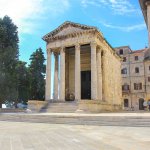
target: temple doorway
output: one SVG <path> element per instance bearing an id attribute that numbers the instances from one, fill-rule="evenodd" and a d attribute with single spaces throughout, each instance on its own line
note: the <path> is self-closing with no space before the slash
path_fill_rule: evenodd
<path id="1" fill-rule="evenodd" d="M 91 99 L 91 71 L 81 71 L 81 99 Z"/>

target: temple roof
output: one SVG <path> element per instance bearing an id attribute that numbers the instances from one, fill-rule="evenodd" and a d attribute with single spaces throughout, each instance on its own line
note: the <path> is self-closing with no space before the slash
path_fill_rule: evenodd
<path id="1" fill-rule="evenodd" d="M 69 34 L 78 33 L 88 31 L 93 31 L 98 30 L 97 28 L 93 26 L 89 26 L 81 24 L 75 23 L 68 21 L 65 22 L 57 28 L 51 32 L 50 32 L 43 37 L 42 39 L 45 41 L 46 41 L 50 38 L 60 37 L 61 36 L 65 36 Z"/>

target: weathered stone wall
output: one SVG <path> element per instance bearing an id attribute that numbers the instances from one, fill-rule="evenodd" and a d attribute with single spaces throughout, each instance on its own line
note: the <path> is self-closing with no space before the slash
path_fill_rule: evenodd
<path id="1" fill-rule="evenodd" d="M 121 77 L 121 61 L 120 57 L 116 54 L 116 52 L 112 50 L 112 48 L 105 42 L 107 41 L 100 42 L 102 41 L 97 40 L 97 43 L 100 45 L 103 52 L 102 61 L 103 74 L 102 78 L 103 82 L 103 100 L 104 100 L 111 104 L 116 104 L 120 105 L 122 104 L 121 99 L 122 99 L 122 95 L 121 82 L 122 82 Z"/>
<path id="2" fill-rule="evenodd" d="M 147 100 L 149 100 L 150 98 L 150 80 L 149 82 L 148 77 L 150 77 L 150 61 L 149 60 L 144 62 L 145 66 L 145 80 L 146 86 Z"/>
<path id="3" fill-rule="evenodd" d="M 112 53 L 108 50 L 107 51 L 104 55 L 105 62 L 103 62 L 107 64 L 104 64 L 105 77 L 104 80 L 105 80 L 104 82 L 104 86 L 105 90 L 104 88 L 106 94 L 105 95 L 105 100 L 112 104 L 121 104 L 121 101 L 120 100 L 122 96 L 121 93 L 122 93 L 121 88 L 121 72 L 120 74 L 121 66 L 120 61 L 114 57 Z"/>
<path id="4" fill-rule="evenodd" d="M 147 49 L 138 51 L 131 51 L 129 47 L 120 47 L 115 50 L 118 52 L 119 55 L 119 50 L 123 48 L 124 54 L 120 56 L 122 57 L 126 57 L 126 62 L 122 62 L 122 68 L 127 68 L 127 74 L 122 74 L 122 85 L 126 85 L 125 84 L 129 85 L 129 91 L 123 91 L 122 103 L 123 102 L 124 104 L 124 99 L 128 99 L 129 101 L 129 105 L 128 105 L 131 109 L 131 106 L 134 107 L 134 110 L 139 110 L 139 99 L 143 99 L 146 100 L 150 99 L 150 82 L 148 81 L 148 77 L 150 77 L 150 69 L 149 71 L 150 62 L 149 60 L 145 61 L 145 57 L 147 56 Z M 142 89 L 140 90 L 135 90 L 134 87 L 134 83 L 142 83 Z M 139 69 L 139 73 L 135 73 L 135 68 L 138 67 Z M 135 60 L 135 56 L 138 56 L 138 60 Z"/>
<path id="5" fill-rule="evenodd" d="M 83 47 L 81 45 L 81 50 L 80 54 L 81 60 L 81 71 L 87 71 L 91 70 L 91 54 L 90 50 L 91 52 L 90 45 Z"/>
<path id="6" fill-rule="evenodd" d="M 94 113 L 97 112 L 95 113 L 102 112 L 108 112 L 106 111 L 110 112 L 119 111 L 122 109 L 121 105 L 113 104 L 111 104 L 105 101 L 101 101 L 89 100 L 91 101 L 87 100 L 83 100 L 85 101 L 81 101 L 77 102 L 79 103 L 79 110 L 84 110 L 86 113 L 86 111 L 90 112 L 89 111 Z"/>

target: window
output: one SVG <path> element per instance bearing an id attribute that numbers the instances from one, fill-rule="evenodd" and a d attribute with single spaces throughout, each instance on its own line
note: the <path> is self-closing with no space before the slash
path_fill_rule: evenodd
<path id="1" fill-rule="evenodd" d="M 137 66 L 135 69 L 135 73 L 139 73 L 139 68 Z"/>
<path id="2" fill-rule="evenodd" d="M 138 60 L 138 56 L 135 56 L 135 60 L 137 61 Z"/>
<path id="3" fill-rule="evenodd" d="M 124 84 L 123 86 L 122 84 L 122 90 L 124 91 L 128 91 L 129 89 L 129 85 L 128 84 Z"/>
<path id="4" fill-rule="evenodd" d="M 126 62 L 126 57 L 123 57 L 123 62 Z"/>
<path id="5" fill-rule="evenodd" d="M 142 90 L 142 83 L 134 83 L 134 90 Z"/>
<path id="6" fill-rule="evenodd" d="M 127 74 L 127 68 L 123 68 L 121 71 L 121 74 Z"/>
<path id="7" fill-rule="evenodd" d="M 150 82 L 150 77 L 148 77 L 148 82 Z"/>
<path id="8" fill-rule="evenodd" d="M 129 102 L 128 99 L 124 99 L 124 107 L 128 107 L 129 106 Z"/>
<path id="9" fill-rule="evenodd" d="M 122 55 L 123 55 L 123 49 L 120 49 L 119 54 Z"/>

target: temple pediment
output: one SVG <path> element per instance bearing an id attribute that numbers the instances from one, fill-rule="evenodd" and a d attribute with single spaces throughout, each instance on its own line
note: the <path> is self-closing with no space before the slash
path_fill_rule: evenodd
<path id="1" fill-rule="evenodd" d="M 71 26 L 66 27 L 64 28 L 55 35 L 53 36 L 61 36 L 70 34 L 84 31 L 83 29 Z"/>
<path id="2" fill-rule="evenodd" d="M 68 22 L 68 21 L 64 23 L 57 28 L 51 32 L 47 34 L 43 37 L 43 41 L 44 39 L 45 41 L 51 38 L 55 38 L 63 36 L 63 37 L 69 35 L 79 33 L 81 33 L 83 32 L 96 30 L 98 29 L 95 27 L 84 25 L 79 24 L 71 22 Z"/>

